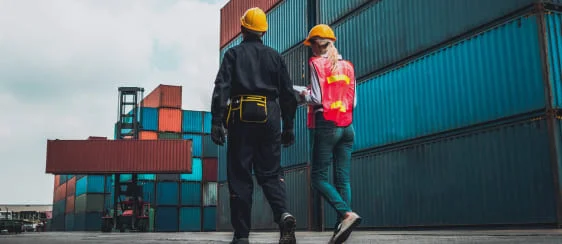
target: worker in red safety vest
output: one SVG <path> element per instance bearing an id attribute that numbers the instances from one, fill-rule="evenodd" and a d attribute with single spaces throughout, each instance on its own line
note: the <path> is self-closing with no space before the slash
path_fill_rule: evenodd
<path id="1" fill-rule="evenodd" d="M 352 147 L 354 142 L 353 111 L 356 104 L 356 83 L 353 64 L 343 59 L 334 45 L 336 38 L 334 32 L 328 25 L 320 24 L 312 28 L 303 44 L 311 47 L 314 56 L 310 58 L 309 63 L 311 75 L 311 84 L 301 95 L 308 105 L 308 117 L 307 124 L 308 128 L 313 130 L 312 171 L 311 175 L 312 185 L 338 213 L 338 220 L 330 243 L 342 243 L 349 238 L 351 232 L 361 221 L 361 217 L 351 210 L 350 168 Z M 335 176 L 335 186 L 329 183 L 328 176 L 328 170 L 332 165 Z"/>

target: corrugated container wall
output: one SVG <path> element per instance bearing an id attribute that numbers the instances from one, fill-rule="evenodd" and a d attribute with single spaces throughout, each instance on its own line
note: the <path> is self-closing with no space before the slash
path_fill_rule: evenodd
<path id="1" fill-rule="evenodd" d="M 230 218 L 230 205 L 228 183 L 219 183 L 218 185 L 217 215 L 217 221 L 216 225 L 217 227 L 217 231 L 231 231 L 232 229 Z"/>
<path id="2" fill-rule="evenodd" d="M 128 140 L 92 140 L 88 141 L 74 140 L 49 140 L 47 143 L 47 154 L 46 173 L 79 173 L 83 174 L 88 173 L 92 174 L 101 173 L 155 173 L 178 172 L 191 172 L 191 141 L 181 140 L 142 140 L 138 141 Z"/>
<path id="3" fill-rule="evenodd" d="M 181 184 L 181 205 L 198 206 L 202 205 L 201 204 L 201 194 L 202 194 L 201 190 L 202 186 L 201 183 L 197 182 L 184 182 L 182 183 Z"/>
<path id="4" fill-rule="evenodd" d="M 286 186 L 287 198 L 287 204 L 288 208 L 297 220 L 297 229 L 307 230 L 310 226 L 309 215 L 311 213 L 310 209 L 311 203 L 311 198 L 310 197 L 312 193 L 310 189 L 310 178 L 309 167 L 305 166 L 305 167 L 289 170 L 284 173 L 284 181 Z"/>
<path id="5" fill-rule="evenodd" d="M 74 231 L 75 229 L 75 217 L 74 213 L 70 213 L 65 215 L 65 231 Z"/>
<path id="6" fill-rule="evenodd" d="M 54 197 L 54 202 L 61 201 L 59 200 L 64 200 L 67 195 L 66 192 L 67 187 L 66 184 L 63 184 L 55 188 Z"/>
<path id="7" fill-rule="evenodd" d="M 201 230 L 201 208 L 199 207 L 182 207 L 179 211 L 179 231 L 184 231 L 188 232 L 199 231 Z"/>
<path id="8" fill-rule="evenodd" d="M 160 107 L 170 108 L 181 109 L 182 101 L 182 87 L 180 86 L 160 85 L 155 88 L 152 92 L 145 97 L 141 104 L 142 107 L 162 108 Z"/>
<path id="9" fill-rule="evenodd" d="M 241 35 L 239 36 L 231 42 L 220 50 L 220 63 L 222 63 L 224 56 L 227 50 L 235 46 L 239 45 L 242 41 L 243 39 Z"/>
<path id="10" fill-rule="evenodd" d="M 98 231 L 100 230 L 102 213 L 98 212 L 90 212 L 92 213 L 87 213 L 75 214 L 75 230 L 78 231 Z"/>
<path id="11" fill-rule="evenodd" d="M 155 231 L 160 232 L 174 232 L 178 231 L 178 208 L 176 207 L 159 207 L 156 209 L 155 218 Z"/>
<path id="12" fill-rule="evenodd" d="M 203 131 L 203 112 L 199 111 L 183 110 L 182 113 L 183 113 L 182 120 L 182 132 L 186 133 L 202 133 Z"/>
<path id="13" fill-rule="evenodd" d="M 178 183 L 176 182 L 158 182 L 157 185 L 157 190 L 156 192 L 157 196 L 156 200 L 158 205 L 171 205 L 175 206 L 178 205 L 179 200 Z"/>
<path id="14" fill-rule="evenodd" d="M 192 161 L 192 173 L 186 174 L 180 174 L 180 180 L 185 181 L 202 181 L 202 177 L 203 171 L 202 173 L 203 168 L 202 161 L 200 158 L 193 158 Z"/>
<path id="15" fill-rule="evenodd" d="M 538 1 L 539 0 L 520 0 L 500 1 L 478 0 L 430 0 L 422 1 L 400 0 L 392 1 L 374 1 L 359 11 L 354 13 L 340 23 L 333 26 L 335 33 L 338 38 L 336 45 L 344 58 L 354 62 L 357 77 L 361 77 L 405 58 L 432 47 L 503 16 Z M 356 31 L 360 29 L 372 31 Z M 373 55 L 364 55 L 368 53 Z"/>
<path id="16" fill-rule="evenodd" d="M 214 157 L 212 158 L 218 157 L 218 147 L 212 140 L 212 139 L 211 135 L 204 135 L 203 138 L 203 157 Z"/>
<path id="17" fill-rule="evenodd" d="M 79 196 L 83 194 L 90 193 L 104 193 L 105 191 L 105 176 L 94 175 L 91 175 L 84 177 L 77 181 L 76 186 L 76 196 Z"/>
<path id="18" fill-rule="evenodd" d="M 204 124 L 204 133 L 211 133 L 212 121 L 212 114 L 209 112 L 204 112 L 203 122 Z"/>
<path id="19" fill-rule="evenodd" d="M 202 155 L 203 146 L 202 143 L 202 135 L 198 134 L 183 134 L 183 139 L 186 140 L 192 139 L 192 144 L 193 145 L 192 150 L 193 157 L 201 157 Z"/>
<path id="20" fill-rule="evenodd" d="M 158 138 L 158 133 L 153 131 L 140 131 L 139 134 L 139 139 L 142 140 L 157 140 Z"/>
<path id="21" fill-rule="evenodd" d="M 67 185 L 66 196 L 74 196 L 74 195 L 76 192 L 76 184 L 77 182 L 76 177 L 73 177 L 72 179 L 68 181 L 66 185 Z"/>
<path id="22" fill-rule="evenodd" d="M 203 161 L 203 178 L 202 180 L 206 182 L 215 182 L 217 181 L 218 171 L 218 163 L 217 158 L 204 158 Z"/>
<path id="23" fill-rule="evenodd" d="M 284 61 L 285 61 L 291 80 L 294 85 L 307 86 L 310 82 L 310 73 L 308 64 L 309 54 L 310 48 L 300 43 L 299 45 L 283 54 Z"/>
<path id="24" fill-rule="evenodd" d="M 70 212 L 71 213 L 73 214 L 75 211 L 75 197 L 74 195 L 66 198 L 65 214 L 66 212 L 67 216 Z"/>
<path id="25" fill-rule="evenodd" d="M 159 115 L 158 122 L 158 130 L 162 132 L 174 132 L 181 133 L 182 131 L 182 110 L 180 109 L 164 108 L 160 108 L 158 114 Z"/>
<path id="26" fill-rule="evenodd" d="M 75 199 L 75 213 L 97 212 L 100 212 L 104 210 L 105 199 L 105 195 L 103 194 L 86 194 L 78 196 Z"/>
<path id="27" fill-rule="evenodd" d="M 226 141 L 223 146 L 219 146 L 218 149 L 218 182 L 225 182 L 227 179 L 227 150 L 228 144 Z"/>
<path id="28" fill-rule="evenodd" d="M 538 34 L 537 15 L 531 15 L 516 19 L 485 32 L 436 51 L 398 68 L 370 79 L 358 85 L 357 91 L 358 103 L 354 117 L 355 130 L 363 133 L 356 133 L 355 149 L 360 150 L 432 134 L 541 109 L 545 108 L 544 85 Z M 377 116 L 372 116 L 373 111 L 377 111 Z"/>
<path id="29" fill-rule="evenodd" d="M 363 4 L 367 3 L 371 0 L 344 0 L 346 1 L 338 0 L 317 0 L 317 1 L 320 23 L 322 23 L 330 25 L 338 19 L 343 17 L 347 14 L 351 12 L 359 7 Z"/>
<path id="30" fill-rule="evenodd" d="M 240 19 L 243 15 L 247 9 L 254 7 L 258 7 L 262 9 L 266 13 L 276 4 L 282 0 L 230 0 L 220 11 L 220 47 L 222 48 L 233 39 L 241 33 L 240 25 Z"/>
<path id="31" fill-rule="evenodd" d="M 203 231 L 214 231 L 218 228 L 216 228 L 217 208 L 215 207 L 205 207 L 203 211 L 204 211 L 203 216 Z"/>
<path id="32" fill-rule="evenodd" d="M 213 206 L 217 205 L 217 189 L 218 183 L 216 182 L 207 182 L 203 184 L 203 205 L 206 206 Z"/>
<path id="33" fill-rule="evenodd" d="M 549 12 L 545 14 L 546 30 L 546 38 L 548 45 L 548 58 L 550 70 L 549 74 L 550 86 L 552 87 L 554 95 L 553 96 L 553 105 L 557 108 L 562 108 L 562 24 L 562 12 Z"/>
<path id="34" fill-rule="evenodd" d="M 177 140 L 182 139 L 182 134 L 178 133 L 172 133 L 164 132 L 162 133 L 158 133 L 158 139 L 172 139 Z"/>
<path id="35" fill-rule="evenodd" d="M 310 161 L 310 135 L 311 133 L 306 124 L 307 122 L 307 106 L 299 106 L 297 109 L 295 118 L 294 123 L 295 143 L 290 147 L 286 148 L 282 148 L 281 161 L 281 167 L 288 167 L 303 164 L 305 164 Z"/>
<path id="36" fill-rule="evenodd" d="M 298 44 L 305 39 L 308 33 L 308 25 L 307 14 L 309 9 L 308 4 L 309 1 L 303 0 L 283 0 L 280 4 L 267 13 L 268 25 L 269 23 L 268 32 L 264 35 L 263 40 L 264 44 L 276 50 L 281 53 Z"/>
<path id="37" fill-rule="evenodd" d="M 139 118 L 138 121 L 141 121 L 142 130 L 151 131 L 157 131 L 158 129 L 158 120 L 159 116 L 158 109 L 156 108 L 152 108 L 144 107 L 146 108 L 142 108 L 142 119 Z"/>

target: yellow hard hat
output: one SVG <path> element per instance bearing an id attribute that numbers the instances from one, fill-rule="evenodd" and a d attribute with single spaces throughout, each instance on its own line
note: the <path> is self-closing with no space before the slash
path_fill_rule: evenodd
<path id="1" fill-rule="evenodd" d="M 308 46 L 312 45 L 311 44 L 310 40 L 315 37 L 323 38 L 326 39 L 330 39 L 336 42 L 336 38 L 333 30 L 328 25 L 324 24 L 318 24 L 311 29 L 308 36 L 304 42 L 304 45 Z"/>
<path id="2" fill-rule="evenodd" d="M 268 28 L 268 24 L 267 22 L 266 15 L 263 10 L 257 7 L 255 7 L 247 10 L 241 18 L 240 20 L 242 26 L 250 30 L 251 30 L 258 32 L 266 32 Z"/>

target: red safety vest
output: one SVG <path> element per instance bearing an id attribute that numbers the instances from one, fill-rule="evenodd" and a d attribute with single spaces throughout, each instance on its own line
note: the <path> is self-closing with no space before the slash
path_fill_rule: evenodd
<path id="1" fill-rule="evenodd" d="M 333 73 L 331 70 L 331 63 L 327 58 L 317 57 L 311 57 L 308 63 L 314 67 L 320 84 L 322 100 L 323 113 L 324 119 L 335 122 L 336 126 L 341 127 L 349 126 L 352 122 L 354 102 L 355 92 L 355 82 L 354 67 L 350 62 L 342 60 L 338 61 L 338 67 Z M 308 128 L 314 128 L 315 124 L 314 105 L 308 105 L 308 117 L 307 124 Z"/>

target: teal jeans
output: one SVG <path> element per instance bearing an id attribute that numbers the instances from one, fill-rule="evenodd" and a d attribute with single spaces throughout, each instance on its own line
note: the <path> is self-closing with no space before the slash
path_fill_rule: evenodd
<path id="1" fill-rule="evenodd" d="M 352 125 L 346 127 L 324 128 L 317 128 L 313 130 L 314 141 L 313 141 L 311 178 L 313 188 L 317 190 L 332 207 L 337 211 L 339 218 L 342 218 L 346 213 L 351 211 L 351 199 L 350 172 L 351 156 L 355 133 Z M 328 169 L 333 166 L 334 185 L 330 184 L 328 176 Z"/>

